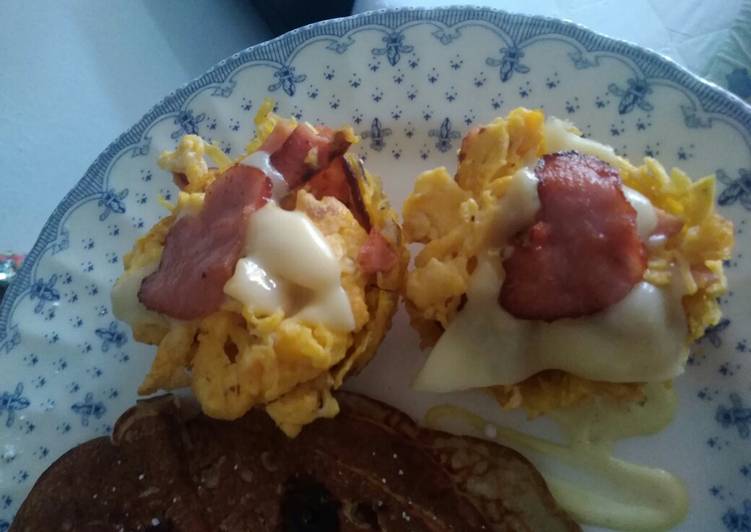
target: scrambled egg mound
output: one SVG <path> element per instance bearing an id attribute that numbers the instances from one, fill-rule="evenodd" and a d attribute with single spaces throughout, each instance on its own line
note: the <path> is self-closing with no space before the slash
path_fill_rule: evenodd
<path id="1" fill-rule="evenodd" d="M 150 370 L 138 390 L 142 394 L 190 386 L 206 414 L 219 419 L 236 419 L 256 405 L 264 405 L 268 413 L 288 436 L 294 437 L 304 425 L 320 417 L 334 417 L 340 408 L 330 392 L 340 386 L 347 375 L 361 369 L 372 357 L 389 327 L 398 302 L 399 291 L 408 259 L 395 212 L 389 206 L 377 177 L 370 175 L 357 160 L 348 155 L 349 165 L 357 170 L 357 183 L 371 225 L 379 230 L 399 256 L 399 264 L 389 272 L 367 275 L 358 268 L 358 253 L 368 234 L 345 205 L 333 197 L 317 198 L 301 189 L 296 195 L 294 209 L 305 213 L 322 234 L 340 264 L 342 286 L 348 297 L 355 323 L 354 331 L 347 333 L 332 331 L 321 325 L 288 318 L 281 310 L 271 315 L 255 314 L 238 302 L 228 297 L 221 309 L 203 318 L 187 322 L 165 319 L 140 322 L 134 326 L 133 336 L 140 341 L 159 346 Z M 159 262 L 168 230 L 179 214 L 201 210 L 205 189 L 222 171 L 235 163 L 217 148 L 194 135 L 187 135 L 180 140 L 176 150 L 160 156 L 160 165 L 187 178 L 170 215 L 163 219 L 138 241 L 124 260 L 126 271 Z M 271 112 L 274 103 L 266 101 L 256 117 L 257 135 L 250 143 L 240 160 L 259 148 L 281 118 Z M 216 168 L 209 168 L 205 155 L 211 159 Z M 357 140 L 349 127 L 350 140 Z"/>
<path id="2" fill-rule="evenodd" d="M 477 263 L 477 255 L 487 243 L 498 202 L 507 189 L 512 175 L 523 166 L 534 163 L 546 150 L 544 115 L 539 111 L 517 108 L 508 115 L 470 132 L 463 141 L 459 154 L 458 169 L 454 178 L 442 167 L 422 173 L 404 206 L 403 228 L 407 242 L 424 244 L 415 258 L 415 267 L 407 274 L 404 290 L 412 324 L 420 334 L 423 346 L 433 346 L 463 303 L 471 275 Z M 722 262 L 730 256 L 733 243 L 733 224 L 714 211 L 715 178 L 709 175 L 694 182 L 678 168 L 668 172 L 654 159 L 646 158 L 641 166 L 635 166 L 619 157 L 616 164 L 626 185 L 642 193 L 657 207 L 681 219 L 684 228 L 660 247 L 648 250 L 648 266 L 644 279 L 656 285 L 667 285 L 677 270 L 688 289 L 682 301 L 688 324 L 688 343 L 698 339 L 707 328 L 719 322 L 721 315 L 717 299 L 727 288 Z M 595 395 L 605 395 L 618 400 L 635 400 L 643 398 L 643 384 L 595 382 L 559 370 L 549 370 L 537 374 L 517 384 L 489 389 L 505 408 L 523 407 L 533 416 L 579 402 Z"/>

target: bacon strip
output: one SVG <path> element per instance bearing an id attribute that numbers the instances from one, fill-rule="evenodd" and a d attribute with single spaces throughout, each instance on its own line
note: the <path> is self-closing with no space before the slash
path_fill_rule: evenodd
<path id="1" fill-rule="evenodd" d="M 655 208 L 657 215 L 657 224 L 650 237 L 660 237 L 666 239 L 668 239 L 677 234 L 683 229 L 684 223 L 679 217 L 672 215 L 661 209 Z"/>
<path id="2" fill-rule="evenodd" d="M 645 251 L 636 229 L 636 212 L 623 195 L 620 175 L 616 169 L 594 157 L 573 152 L 544 155 L 535 171 L 539 180 L 538 191 L 541 207 L 534 225 L 515 239 L 513 253 L 504 263 L 506 277 L 499 296 L 501 306 L 517 318 L 550 321 L 562 318 L 573 318 L 598 312 L 622 300 L 642 278 L 646 265 Z"/>
<path id="3" fill-rule="evenodd" d="M 304 188 L 315 196 L 319 200 L 326 196 L 333 196 L 348 207 L 362 227 L 368 232 L 372 226 L 365 206 L 356 177 L 345 157 L 341 156 L 335 159 L 324 169 L 316 173 L 305 183 Z"/>
<path id="4" fill-rule="evenodd" d="M 232 274 L 242 251 L 250 215 L 265 204 L 271 196 L 272 183 L 259 169 L 241 165 L 230 167 L 207 188 L 203 209 L 198 214 L 184 216 L 174 223 L 167 235 L 159 269 L 144 279 L 137 296 L 147 308 L 177 319 L 190 320 L 203 317 L 218 309 L 224 298 L 223 287 Z"/>
<path id="5" fill-rule="evenodd" d="M 703 289 L 708 287 L 718 282 L 720 279 L 716 274 L 703 265 L 691 266 L 691 273 L 695 283 L 697 284 L 698 288 Z"/>
<path id="6" fill-rule="evenodd" d="M 260 145 L 259 151 L 264 151 L 268 153 L 273 153 L 280 149 L 281 147 L 289 137 L 296 127 L 292 121 L 283 119 L 279 119 L 275 125 L 272 131 L 261 146 Z"/>
<path id="7" fill-rule="evenodd" d="M 302 184 L 318 170 L 325 168 L 337 157 L 345 153 L 350 144 L 343 133 L 335 132 L 323 127 L 318 131 L 306 123 L 299 124 L 281 146 L 271 154 L 271 163 L 284 177 L 291 189 L 297 188 Z"/>
<path id="8" fill-rule="evenodd" d="M 173 181 L 176 186 L 181 190 L 183 190 L 189 185 L 189 181 L 185 173 L 173 172 Z"/>
<path id="9" fill-rule="evenodd" d="M 389 243 L 376 228 L 372 228 L 366 241 L 359 250 L 358 259 L 358 264 L 361 270 L 367 274 L 371 274 L 390 271 L 398 262 L 398 256 Z"/>

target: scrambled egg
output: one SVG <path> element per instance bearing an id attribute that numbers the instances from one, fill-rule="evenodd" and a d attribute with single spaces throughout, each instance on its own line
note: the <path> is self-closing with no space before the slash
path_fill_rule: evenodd
<path id="1" fill-rule="evenodd" d="M 459 166 L 454 179 L 443 167 L 421 173 L 404 206 L 403 228 L 407 242 L 424 244 L 415 258 L 415 268 L 407 274 L 404 291 L 412 324 L 420 334 L 423 346 L 433 346 L 463 303 L 471 275 L 477 263 L 477 256 L 487 241 L 498 200 L 504 195 L 513 173 L 521 167 L 535 162 L 546 150 L 543 112 L 517 108 L 509 114 L 469 133 L 463 141 L 459 156 Z M 659 286 L 668 284 L 677 264 L 688 290 L 682 301 L 688 324 L 688 343 L 700 338 L 706 329 L 719 321 L 721 314 L 717 299 L 727 288 L 722 261 L 730 256 L 733 243 L 733 224 L 714 212 L 715 181 L 713 175 L 694 181 L 677 168 L 668 173 L 655 159 L 648 158 L 638 167 L 619 157 L 616 164 L 626 185 L 642 193 L 656 206 L 684 221 L 684 228 L 660 247 L 649 249 L 645 280 Z M 524 407 L 532 416 L 579 402 L 594 395 L 606 395 L 616 399 L 633 400 L 643 398 L 643 385 L 639 383 L 612 383 L 591 381 L 559 370 L 549 370 L 537 374 L 517 384 L 490 388 L 502 406 L 509 408 Z"/>
<path id="2" fill-rule="evenodd" d="M 334 417 L 338 412 L 338 405 L 330 391 L 340 386 L 347 375 L 361 369 L 374 354 L 388 328 L 397 305 L 399 292 L 408 259 L 395 212 L 389 207 L 378 179 L 365 171 L 352 157 L 349 162 L 358 169 L 357 181 L 371 224 L 379 229 L 399 255 L 399 265 L 386 274 L 366 275 L 358 267 L 357 256 L 368 235 L 346 206 L 333 197 L 318 199 L 303 190 L 297 192 L 295 210 L 305 213 L 323 235 L 341 267 L 341 282 L 350 304 L 355 322 L 354 332 L 345 333 L 332 331 L 321 325 L 290 319 L 281 310 L 271 315 L 258 315 L 228 297 L 221 309 L 201 319 L 188 322 L 166 319 L 154 323 L 142 322 L 134 325 L 133 336 L 140 341 L 159 346 L 150 370 L 138 390 L 142 394 L 190 386 L 206 414 L 215 418 L 232 419 L 240 417 L 255 405 L 264 405 L 268 413 L 288 436 L 294 437 L 304 425 L 320 417 Z M 195 135 L 187 135 L 180 140 L 176 150 L 161 155 L 161 166 L 185 177 L 187 181 L 171 214 L 158 223 L 138 241 L 124 260 L 126 271 L 157 262 L 161 256 L 168 229 L 181 213 L 199 211 L 203 202 L 203 192 L 219 173 L 234 163 L 217 148 Z M 259 148 L 281 118 L 272 113 L 273 102 L 265 101 L 256 118 L 257 136 L 249 144 L 240 160 Z M 208 168 L 207 155 L 217 168 Z M 357 141 L 350 129 L 351 140 Z"/>

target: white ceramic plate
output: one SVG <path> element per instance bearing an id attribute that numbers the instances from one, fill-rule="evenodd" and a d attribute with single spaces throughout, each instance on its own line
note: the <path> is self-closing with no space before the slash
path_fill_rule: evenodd
<path id="1" fill-rule="evenodd" d="M 229 154 L 237 154 L 253 131 L 252 118 L 264 96 L 276 98 L 281 114 L 329 124 L 352 123 L 364 139 L 357 150 L 382 177 L 394 203 L 400 205 L 418 171 L 442 164 L 453 167 L 460 137 L 468 128 L 520 105 L 542 108 L 548 113 L 574 120 L 583 132 L 609 144 L 634 160 L 653 154 L 667 166 L 679 165 L 695 177 L 716 172 L 719 178 L 719 208 L 737 227 L 737 255 L 726 265 L 732 291 L 723 301 L 726 318 L 695 346 L 686 375 L 677 381 L 680 403 L 677 420 L 658 436 L 628 440 L 616 449 L 619 456 L 671 470 L 687 482 L 692 509 L 680 530 L 748 530 L 751 522 L 751 343 L 751 262 L 747 221 L 751 210 L 751 108 L 724 91 L 699 80 L 675 64 L 651 52 L 600 36 L 573 24 L 482 9 L 454 9 L 375 12 L 309 26 L 232 56 L 198 79 L 168 96 L 101 154 L 51 216 L 0 309 L 0 532 L 4 532 L 24 497 L 40 473 L 64 451 L 92 437 L 108 433 L 114 420 L 136 400 L 136 388 L 150 363 L 154 349 L 133 342 L 128 327 L 112 318 L 109 290 L 122 268 L 121 258 L 136 238 L 166 213 L 156 199 L 176 194 L 169 175 L 156 167 L 157 155 L 184 133 L 196 133 L 218 142 Z M 424 357 L 401 312 L 377 359 L 353 385 L 420 418 L 427 405 L 448 399 L 411 392 L 407 386 Z M 503 415 L 486 400 L 486 416 L 518 426 L 524 422 L 519 415 Z M 526 429 L 545 432 L 545 422 L 534 422 Z"/>

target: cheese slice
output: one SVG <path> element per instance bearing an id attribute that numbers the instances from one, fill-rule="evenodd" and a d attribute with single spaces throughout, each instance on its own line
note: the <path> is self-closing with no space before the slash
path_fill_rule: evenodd
<path id="1" fill-rule="evenodd" d="M 661 288 L 645 282 L 638 283 L 622 301 L 594 315 L 573 319 L 561 319 L 550 322 L 517 319 L 502 308 L 497 300 L 504 278 L 502 261 L 509 237 L 533 223 L 539 206 L 537 179 L 532 171 L 525 167 L 515 173 L 506 194 L 501 198 L 488 248 L 478 259 L 478 265 L 471 278 L 465 305 L 439 339 L 414 383 L 415 388 L 422 391 L 445 392 L 480 387 L 515 384 L 543 370 L 558 369 L 592 380 L 615 382 L 654 382 L 668 380 L 683 372 L 688 353 L 686 341 L 687 327 L 681 301 L 685 291 L 680 275 L 673 275 L 674 285 Z M 545 124 L 546 147 L 548 152 L 575 150 L 592 155 L 617 166 L 623 165 L 611 147 L 576 135 L 570 131 L 570 124 L 552 117 Z M 645 243 L 657 224 L 656 210 L 647 198 L 635 190 L 623 187 L 626 198 L 637 212 L 637 232 Z"/>
<path id="2" fill-rule="evenodd" d="M 503 309 L 496 300 L 501 286 L 502 273 L 499 259 L 488 257 L 479 263 L 472 277 L 465 307 L 460 311 L 440 338 L 416 379 L 414 387 L 421 391 L 441 392 L 517 383 L 543 370 L 558 369 L 593 380 L 616 382 L 648 382 L 668 380 L 682 373 L 688 354 L 686 342 L 687 328 L 681 302 L 682 286 L 659 288 L 646 282 L 639 283 L 622 301 L 595 315 L 573 319 L 562 319 L 551 322 L 517 319 Z"/>
<path id="3" fill-rule="evenodd" d="M 246 255 L 237 262 L 234 274 L 225 285 L 224 292 L 240 302 L 252 311 L 267 314 L 283 311 L 286 316 L 310 323 L 320 324 L 336 331 L 348 332 L 354 329 L 355 323 L 348 297 L 341 284 L 341 271 L 339 263 L 323 235 L 304 213 L 284 210 L 271 201 L 250 217 L 245 249 Z"/>

